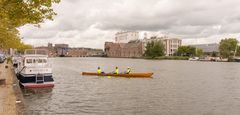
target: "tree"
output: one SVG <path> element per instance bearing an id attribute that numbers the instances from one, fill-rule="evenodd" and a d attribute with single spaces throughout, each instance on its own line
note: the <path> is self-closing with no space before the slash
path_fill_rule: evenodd
<path id="1" fill-rule="evenodd" d="M 153 56 L 157 57 L 158 56 L 164 56 L 165 53 L 163 52 L 165 51 L 164 44 L 160 41 L 158 41 L 154 43 L 153 51 L 151 52 L 153 52 Z"/>
<path id="2" fill-rule="evenodd" d="M 239 45 L 237 51 L 236 56 L 240 56 L 240 47 Z"/>
<path id="3" fill-rule="evenodd" d="M 218 55 L 218 53 L 214 51 L 211 53 L 212 58 L 213 57 L 217 57 Z"/>
<path id="4" fill-rule="evenodd" d="M 201 56 L 203 55 L 203 50 L 199 48 L 196 48 L 196 56 L 200 57 Z"/>
<path id="5" fill-rule="evenodd" d="M 153 55 L 152 51 L 154 44 L 153 40 L 152 42 L 148 42 L 146 48 L 145 55 L 148 56 L 152 56 Z"/>
<path id="6" fill-rule="evenodd" d="M 40 23 L 44 22 L 44 19 L 48 19 L 52 20 L 54 15 L 56 15 L 52 8 L 53 3 L 58 3 L 61 1 L 59 0 L 0 0 L 0 21 L 2 25 L 9 28 L 13 28 L 22 26 L 26 24 L 33 24 L 37 25 Z"/>
<path id="7" fill-rule="evenodd" d="M 160 56 L 164 56 L 165 55 L 164 51 L 165 52 L 164 44 L 160 41 L 153 42 L 152 40 L 152 42 L 148 42 L 146 48 L 145 55 L 153 58 L 156 57 Z"/>
<path id="8" fill-rule="evenodd" d="M 19 48 L 25 45 L 21 42 L 17 28 L 27 24 L 32 24 L 39 27 L 41 26 L 38 24 L 44 22 L 45 19 L 53 20 L 53 16 L 56 15 L 52 8 L 53 3 L 58 3 L 61 1 L 59 0 L 0 0 L 0 48 Z"/>
<path id="9" fill-rule="evenodd" d="M 23 44 L 21 46 L 20 45 L 18 49 L 17 47 L 18 51 L 18 52 L 23 53 L 25 53 L 23 52 L 27 49 L 32 49 L 33 47 L 31 45 Z"/>
<path id="10" fill-rule="evenodd" d="M 196 54 L 196 48 L 191 46 L 180 46 L 178 49 L 177 54 L 180 56 L 195 56 Z M 199 49 L 199 53 L 201 53 L 202 50 Z"/>
<path id="11" fill-rule="evenodd" d="M 226 39 L 222 39 L 220 43 L 219 49 L 220 55 L 224 58 L 228 58 L 234 55 L 234 52 L 238 43 L 238 40 L 234 38 L 224 38 Z"/>

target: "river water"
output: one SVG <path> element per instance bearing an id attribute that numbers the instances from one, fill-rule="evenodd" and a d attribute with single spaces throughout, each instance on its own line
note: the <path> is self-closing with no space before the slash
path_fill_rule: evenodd
<path id="1" fill-rule="evenodd" d="M 167 115 L 240 115 L 240 63 L 201 62 L 185 61 L 155 60 L 131 59 L 107 58 L 52 58 L 51 60 L 53 67 L 55 86 L 52 90 L 44 90 L 24 91 L 24 98 L 30 114 L 39 115 L 43 114 L 82 115 Z M 83 76 L 79 73 L 84 72 L 95 72 L 99 65 L 106 73 L 114 70 L 115 66 L 118 66 L 120 71 L 125 71 L 128 66 L 132 67 L 133 72 L 154 72 L 153 79 L 145 78 L 113 78 L 90 76 Z"/>

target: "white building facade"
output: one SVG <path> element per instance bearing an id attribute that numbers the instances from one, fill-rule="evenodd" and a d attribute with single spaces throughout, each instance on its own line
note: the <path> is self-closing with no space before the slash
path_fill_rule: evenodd
<path id="1" fill-rule="evenodd" d="M 165 39 L 164 38 L 163 43 L 165 46 L 165 50 L 166 48 L 165 52 L 166 56 L 173 56 L 174 54 L 175 53 L 176 53 L 178 49 L 182 44 L 182 40 L 177 38 L 171 38 L 169 39 Z"/>
<path id="2" fill-rule="evenodd" d="M 149 39 L 143 39 L 144 44 L 145 42 L 145 47 L 147 43 L 150 42 L 162 41 L 163 45 L 164 43 L 165 49 L 165 55 L 168 56 L 173 56 L 174 54 L 175 53 L 176 53 L 178 49 L 182 44 L 182 40 L 177 38 L 170 38 L 165 36 L 163 37 L 153 37 Z"/>
<path id="3" fill-rule="evenodd" d="M 122 31 L 124 32 L 119 32 L 115 34 L 115 43 L 128 43 L 130 41 L 138 40 L 139 38 L 139 32 L 131 31 Z"/>

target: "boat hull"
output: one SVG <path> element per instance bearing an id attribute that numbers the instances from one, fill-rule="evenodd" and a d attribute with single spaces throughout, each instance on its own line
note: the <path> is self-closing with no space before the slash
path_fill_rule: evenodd
<path id="1" fill-rule="evenodd" d="M 54 86 L 54 81 L 51 74 L 45 74 L 42 82 L 38 83 L 40 82 L 36 82 L 36 75 L 32 74 L 33 75 L 29 74 L 22 74 L 18 73 L 17 75 L 18 81 L 19 79 L 20 86 L 22 86 L 24 88 L 53 88 Z"/>
<path id="2" fill-rule="evenodd" d="M 235 63 L 236 62 L 240 62 L 240 58 L 234 58 Z"/>
<path id="3" fill-rule="evenodd" d="M 21 84 L 19 85 L 26 89 L 30 89 L 43 88 L 53 88 L 54 86 L 54 82 L 45 82 L 40 84 L 38 83 L 24 83 L 18 82 Z"/>
<path id="4" fill-rule="evenodd" d="M 108 76 L 121 77 L 125 77 L 140 78 L 152 78 L 153 73 L 137 73 L 123 74 L 119 74 L 105 73 L 100 74 L 91 72 L 82 72 L 82 75 L 93 76 Z"/>

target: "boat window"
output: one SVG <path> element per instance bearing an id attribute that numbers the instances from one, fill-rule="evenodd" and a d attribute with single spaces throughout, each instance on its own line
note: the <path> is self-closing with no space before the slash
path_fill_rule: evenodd
<path id="1" fill-rule="evenodd" d="M 37 61 L 36 59 L 37 63 L 47 63 L 47 60 L 45 59 L 37 59 Z"/>
<path id="2" fill-rule="evenodd" d="M 43 63 L 42 60 L 43 59 L 38 59 L 38 63 Z"/>
<path id="3" fill-rule="evenodd" d="M 45 59 L 43 59 L 43 63 L 47 63 L 47 60 Z"/>
<path id="4" fill-rule="evenodd" d="M 33 63 L 32 60 L 33 59 L 26 59 L 26 62 L 29 63 Z"/>

